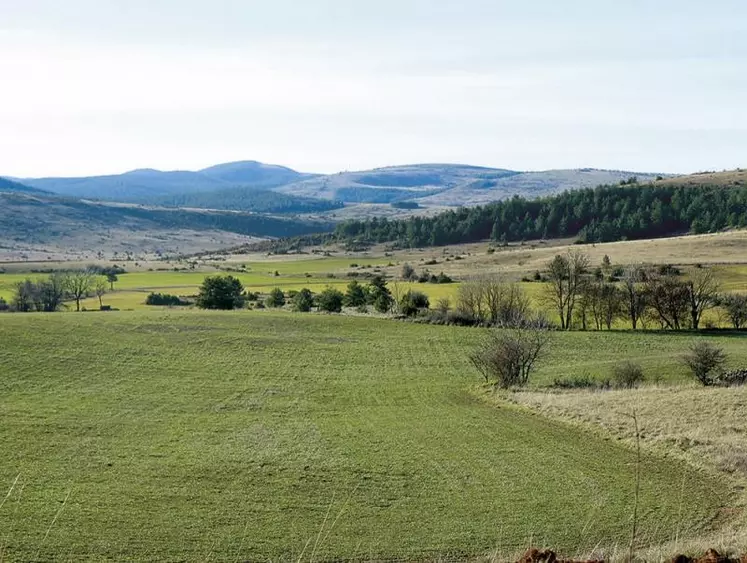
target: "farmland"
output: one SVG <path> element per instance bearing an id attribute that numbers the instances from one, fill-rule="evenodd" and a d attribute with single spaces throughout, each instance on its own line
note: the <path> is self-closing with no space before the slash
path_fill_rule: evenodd
<path id="1" fill-rule="evenodd" d="M 4 315 L 0 322 L 0 416 L 2 420 L 0 480 L 8 494 L 0 509 L 1 551 L 8 560 L 65 559 L 314 560 L 341 558 L 402 559 L 515 553 L 533 541 L 579 555 L 628 542 L 636 459 L 632 449 L 570 425 L 555 423 L 507 403 L 488 404 L 475 392 L 479 379 L 464 357 L 479 329 L 417 325 L 375 319 L 271 312 L 220 313 L 157 311 L 106 314 Z M 711 533 L 723 523 L 719 515 L 734 499 L 730 483 L 709 472 L 644 455 L 639 539 L 641 547 L 671 540 L 678 531 L 691 537 Z M 561 334 L 536 382 L 585 369 L 604 371 L 605 358 L 638 357 L 647 348 L 646 366 L 675 382 L 684 377 L 674 358 L 685 340 L 681 335 L 615 333 Z M 726 342 L 735 362 L 747 359 L 747 346 L 736 338 Z"/>

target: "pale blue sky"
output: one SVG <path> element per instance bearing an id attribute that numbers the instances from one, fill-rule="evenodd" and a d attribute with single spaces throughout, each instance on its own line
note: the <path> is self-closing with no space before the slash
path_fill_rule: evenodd
<path id="1" fill-rule="evenodd" d="M 29 176 L 113 173 L 140 167 L 193 169 L 228 160 L 253 159 L 323 172 L 417 162 L 459 162 L 518 169 L 597 167 L 669 172 L 747 167 L 747 2 L 740 0 L 683 1 L 537 0 L 533 1 L 317 0 L 209 0 L 0 0 L 0 174 Z"/>

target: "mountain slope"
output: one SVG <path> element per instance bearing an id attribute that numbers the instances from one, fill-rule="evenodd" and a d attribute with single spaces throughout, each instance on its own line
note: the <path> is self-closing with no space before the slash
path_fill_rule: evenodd
<path id="1" fill-rule="evenodd" d="M 472 206 L 506 198 L 516 194 L 531 197 L 548 195 L 570 189 L 617 183 L 634 176 L 643 182 L 653 180 L 656 176 L 651 174 L 609 170 L 585 169 L 526 172 L 451 164 L 421 164 L 383 168 L 369 171 L 349 172 L 307 179 L 277 188 L 280 192 L 299 196 L 341 200 L 350 203 L 389 203 L 407 200 L 414 200 L 425 205 L 452 206 Z"/>
<path id="2" fill-rule="evenodd" d="M 20 193 L 0 193 L 0 207 L 4 212 L 0 214 L 0 235 L 4 241 L 29 243 L 60 242 L 73 235 L 86 232 L 92 240 L 101 234 L 113 229 L 125 229 L 132 232 L 188 230 L 197 231 L 221 231 L 259 237 L 284 237 L 330 230 L 332 225 L 325 222 L 282 218 L 268 215 L 233 212 L 154 208 L 134 205 L 110 204 Z"/>
<path id="3" fill-rule="evenodd" d="M 48 192 L 31 187 L 18 182 L 13 181 L 5 178 L 0 177 L 0 192 L 28 193 L 31 194 L 48 194 Z"/>
<path id="4" fill-rule="evenodd" d="M 199 171 L 162 171 L 151 169 L 140 169 L 116 175 L 68 178 L 41 178 L 22 180 L 28 185 L 65 196 L 129 202 L 141 202 L 153 197 L 223 190 L 235 187 L 271 188 L 309 176 L 287 168 L 248 161 L 220 165 Z"/>

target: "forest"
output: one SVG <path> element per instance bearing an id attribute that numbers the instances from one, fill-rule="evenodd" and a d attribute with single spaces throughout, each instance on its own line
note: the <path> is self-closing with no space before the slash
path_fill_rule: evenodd
<path id="1" fill-rule="evenodd" d="M 478 207 L 451 210 L 432 217 L 413 217 L 401 220 L 374 219 L 362 220 L 348 220 L 337 225 L 334 236 L 340 243 L 394 243 L 404 247 L 442 246 L 491 239 L 498 244 L 525 240 L 575 237 L 580 244 L 661 237 L 689 232 L 697 234 L 747 226 L 747 186 L 682 186 L 638 185 L 635 181 L 620 185 L 604 185 L 530 200 L 519 196 Z"/>

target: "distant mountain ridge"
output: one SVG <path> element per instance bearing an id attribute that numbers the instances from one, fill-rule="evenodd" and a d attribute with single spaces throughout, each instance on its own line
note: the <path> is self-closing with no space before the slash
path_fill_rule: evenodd
<path id="1" fill-rule="evenodd" d="M 84 177 L 31 178 L 21 180 L 27 185 L 58 194 L 72 197 L 130 202 L 139 202 L 155 197 L 182 194 L 208 192 L 240 187 L 245 188 L 268 189 L 313 176 L 295 171 L 286 167 L 265 164 L 254 161 L 240 161 L 214 166 L 196 171 L 161 171 L 153 169 L 137 169 L 122 174 Z"/>
<path id="2" fill-rule="evenodd" d="M 653 181 L 658 174 L 587 168 L 567 170 L 524 171 L 449 163 L 415 164 L 323 175 L 299 172 L 287 167 L 247 160 L 216 165 L 196 171 L 162 171 L 151 169 L 140 169 L 116 175 L 70 178 L 41 178 L 20 180 L 31 187 L 70 197 L 137 203 L 260 212 L 315 213 L 333 210 L 344 204 L 351 207 L 360 204 L 389 204 L 412 200 L 425 207 L 465 207 L 483 204 L 517 195 L 531 198 L 603 184 L 615 184 L 634 176 L 641 182 Z"/>
<path id="3" fill-rule="evenodd" d="M 49 193 L 12 180 L 0 177 L 0 192 L 5 192 L 37 194 L 45 194 L 50 195 Z"/>

